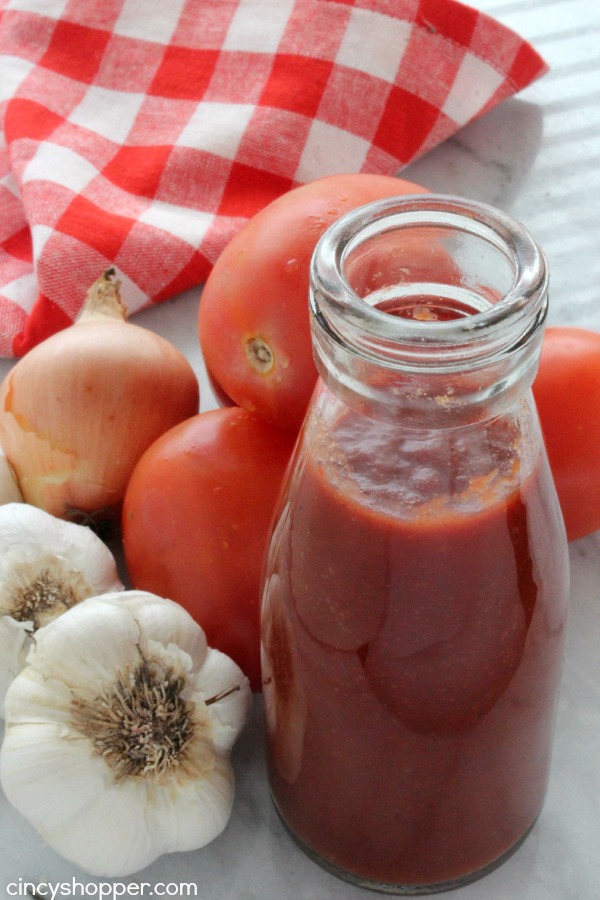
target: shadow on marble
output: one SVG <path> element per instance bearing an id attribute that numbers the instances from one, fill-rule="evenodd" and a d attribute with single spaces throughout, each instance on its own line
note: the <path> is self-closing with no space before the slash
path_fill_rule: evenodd
<path id="1" fill-rule="evenodd" d="M 543 133 L 543 110 L 539 105 L 512 98 L 463 128 L 452 137 L 415 162 L 398 172 L 399 176 L 424 185 L 434 192 L 455 194 L 488 203 L 508 210 L 535 161 L 542 143 Z"/>

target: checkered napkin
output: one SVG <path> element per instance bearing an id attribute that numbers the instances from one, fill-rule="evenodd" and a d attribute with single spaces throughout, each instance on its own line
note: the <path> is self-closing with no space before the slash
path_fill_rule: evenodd
<path id="1" fill-rule="evenodd" d="M 486 15 L 452 0 L 0 0 L 0 356 L 21 355 L 41 339 L 73 322 L 89 285 L 108 265 L 117 267 L 130 313 L 203 282 L 225 244 L 255 211 L 291 187 L 333 172 L 393 173 L 544 72 L 544 61 L 519 36 Z"/>

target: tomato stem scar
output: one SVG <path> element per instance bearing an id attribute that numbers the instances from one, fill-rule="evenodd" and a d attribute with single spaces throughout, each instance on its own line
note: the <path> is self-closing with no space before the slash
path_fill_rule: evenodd
<path id="1" fill-rule="evenodd" d="M 274 354 L 271 348 L 262 338 L 252 337 L 247 340 L 245 347 L 247 359 L 254 370 L 262 374 L 268 373 L 274 367 Z"/>

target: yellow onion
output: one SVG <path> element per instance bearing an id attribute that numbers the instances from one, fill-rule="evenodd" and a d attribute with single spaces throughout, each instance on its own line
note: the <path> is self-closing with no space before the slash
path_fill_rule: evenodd
<path id="1" fill-rule="evenodd" d="M 15 477 L 12 467 L 0 449 L 0 505 L 4 505 L 9 503 L 22 502 L 23 498 Z"/>
<path id="2" fill-rule="evenodd" d="M 13 469 L 25 501 L 61 518 L 83 521 L 116 518 L 132 470 L 144 450 L 166 430 L 198 412 L 199 388 L 195 373 L 185 357 L 169 341 L 142 327 L 129 323 L 113 270 L 108 271 L 91 287 L 81 314 L 73 325 L 42 342 L 16 363 L 0 385 L 0 443 Z"/>

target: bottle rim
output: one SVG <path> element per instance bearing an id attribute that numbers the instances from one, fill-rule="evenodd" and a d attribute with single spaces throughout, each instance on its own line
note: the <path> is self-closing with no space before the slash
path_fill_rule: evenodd
<path id="1" fill-rule="evenodd" d="M 389 365 L 446 366 L 483 363 L 507 354 L 531 339 L 541 326 L 547 314 L 548 265 L 544 254 L 525 226 L 507 214 L 485 203 L 448 194 L 418 194 L 386 198 L 354 209 L 335 222 L 323 233 L 313 252 L 310 274 L 310 305 L 314 322 L 334 340 L 359 356 Z M 372 238 L 389 231 L 416 227 L 429 226 L 458 230 L 487 242 L 506 257 L 513 270 L 512 284 L 498 301 L 473 314 L 443 321 L 419 321 L 392 315 L 370 304 L 357 294 L 351 286 L 345 272 L 347 262 L 355 250 Z"/>

